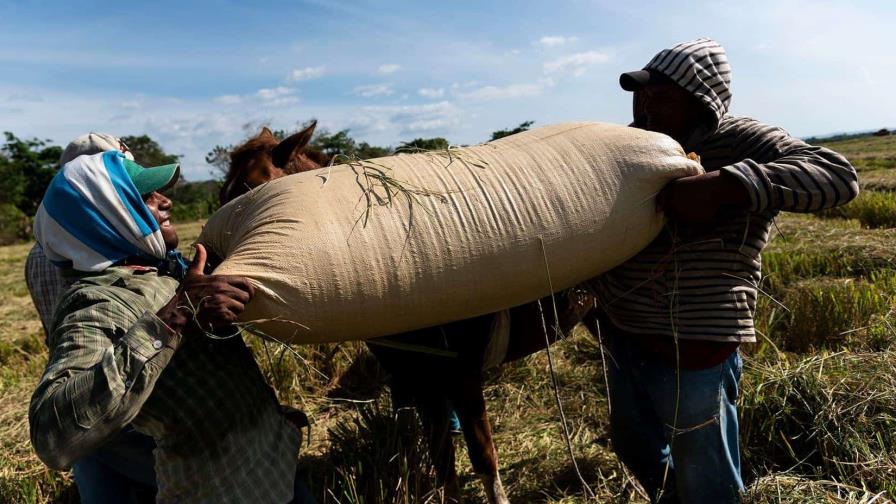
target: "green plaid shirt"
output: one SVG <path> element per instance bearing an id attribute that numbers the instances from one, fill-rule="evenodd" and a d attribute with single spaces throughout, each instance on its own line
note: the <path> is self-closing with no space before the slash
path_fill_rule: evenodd
<path id="1" fill-rule="evenodd" d="M 224 502 L 285 503 L 291 499 L 301 433 L 284 419 L 272 390 L 267 386 L 250 351 L 241 339 L 215 340 L 202 336 L 181 336 L 170 331 L 154 314 L 172 298 L 179 283 L 172 278 L 157 275 L 156 270 L 112 267 L 99 274 L 84 277 L 64 294 L 55 313 L 48 340 L 50 355 L 48 365 L 32 397 L 29 413 L 32 443 L 39 457 L 50 467 L 61 469 L 98 448 L 127 424 L 156 439 L 155 466 L 158 482 L 157 502 L 220 503 Z"/>

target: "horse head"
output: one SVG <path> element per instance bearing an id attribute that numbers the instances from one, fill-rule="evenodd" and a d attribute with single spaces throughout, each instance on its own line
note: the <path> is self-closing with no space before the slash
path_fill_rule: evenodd
<path id="1" fill-rule="evenodd" d="M 274 135 L 266 126 L 261 132 L 233 150 L 230 155 L 230 165 L 219 195 L 219 200 L 222 205 L 266 182 L 287 175 L 317 169 L 329 162 L 329 157 L 319 151 L 307 148 L 316 126 L 316 121 L 312 121 L 309 125 L 300 131 L 280 141 Z"/>

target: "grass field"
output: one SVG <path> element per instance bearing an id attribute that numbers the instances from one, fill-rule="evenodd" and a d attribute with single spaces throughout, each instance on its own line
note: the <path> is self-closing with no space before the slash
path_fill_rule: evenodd
<path id="1" fill-rule="evenodd" d="M 896 500 L 896 233 L 896 137 L 866 138 L 830 145 L 855 161 L 866 194 L 843 209 L 818 215 L 782 215 L 764 257 L 766 278 L 757 317 L 761 341 L 745 348 L 745 365 L 740 406 L 745 477 L 749 486 L 747 502 L 878 503 Z M 427 457 L 420 445 L 398 448 L 406 439 L 392 417 L 381 373 L 360 344 L 297 347 L 303 362 L 281 348 L 253 341 L 258 359 L 283 402 L 304 408 L 313 422 L 310 441 L 300 462 L 308 468 L 313 489 L 321 502 L 437 502 L 431 473 L 421 469 Z M 47 471 L 31 453 L 26 418 L 29 396 L 46 360 L 41 329 L 21 275 L 29 244 L 0 247 L 0 498 L 0 502 L 78 502 L 69 474 Z M 486 391 L 505 482 L 512 502 L 587 502 L 565 451 L 543 352 L 492 374 Z M 647 502 L 614 455 L 608 441 L 607 412 L 600 347 L 581 326 L 572 337 L 554 347 L 555 366 L 578 464 L 600 502 Z M 466 498 L 475 503 L 484 498 L 462 450 L 459 457 Z M 201 223 L 180 226 L 184 244 L 193 240 Z"/>

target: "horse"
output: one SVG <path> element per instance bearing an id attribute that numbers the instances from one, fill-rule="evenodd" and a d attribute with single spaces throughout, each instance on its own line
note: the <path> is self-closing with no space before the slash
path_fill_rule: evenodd
<path id="1" fill-rule="evenodd" d="M 483 393 L 485 368 L 520 359 L 541 350 L 572 330 L 595 305 L 587 292 L 577 290 L 568 295 L 548 296 L 539 301 L 500 312 L 406 333 L 368 340 L 367 346 L 390 376 L 393 404 L 396 412 L 407 411 L 406 407 L 414 406 L 423 424 L 438 483 L 443 486 L 448 502 L 460 502 L 460 492 L 449 420 L 452 409 L 457 413 L 472 464 L 484 487 L 489 504 L 509 504 L 498 470 L 498 459 Z M 330 163 L 331 157 L 308 147 L 317 123 L 313 121 L 300 131 L 280 141 L 266 128 L 232 151 L 229 169 L 219 196 L 222 205 L 265 182 L 287 175 L 317 169 Z M 555 320 L 554 311 L 541 306 L 557 301 L 559 320 Z"/>

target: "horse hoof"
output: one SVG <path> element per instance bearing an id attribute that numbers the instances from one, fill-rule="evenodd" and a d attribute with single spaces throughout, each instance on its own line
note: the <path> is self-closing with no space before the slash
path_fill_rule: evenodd
<path id="1" fill-rule="evenodd" d="M 443 491 L 443 497 L 442 501 L 446 504 L 461 504 L 462 502 L 461 493 L 459 485 L 456 481 L 445 485 Z"/>
<path id="2" fill-rule="evenodd" d="M 510 504 L 505 492 L 503 485 L 498 474 L 493 475 L 480 475 L 489 504 Z"/>

